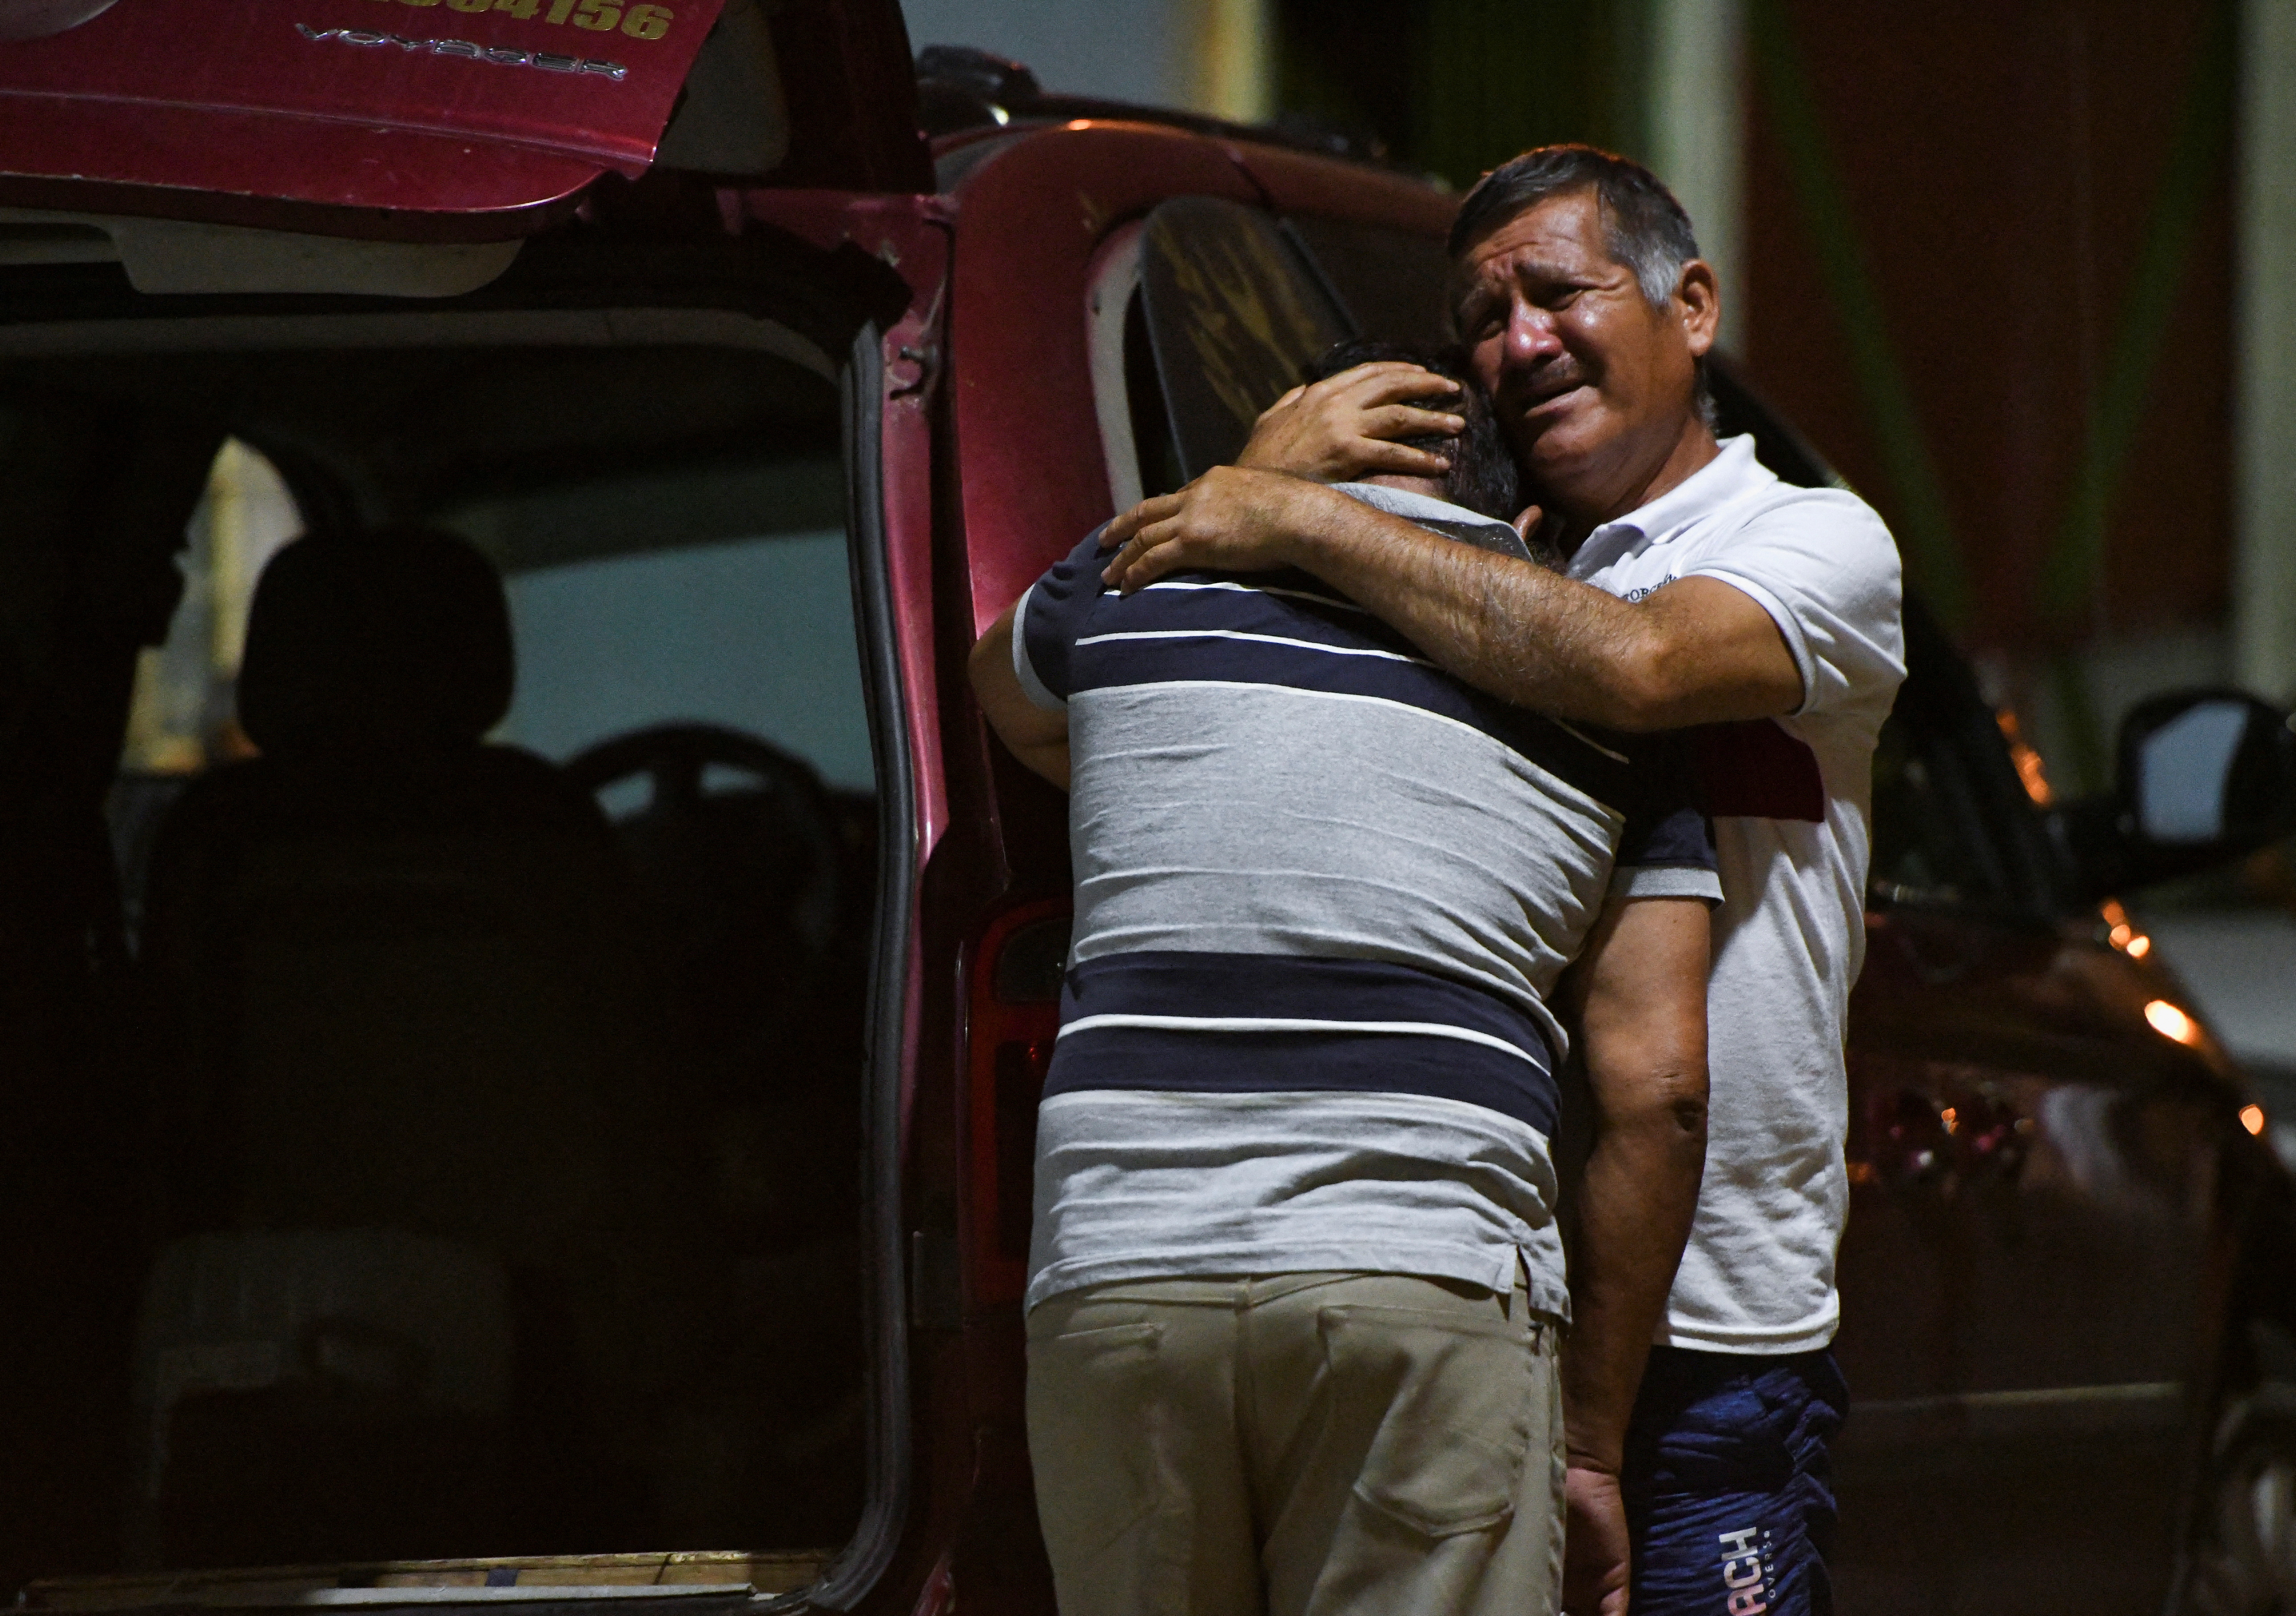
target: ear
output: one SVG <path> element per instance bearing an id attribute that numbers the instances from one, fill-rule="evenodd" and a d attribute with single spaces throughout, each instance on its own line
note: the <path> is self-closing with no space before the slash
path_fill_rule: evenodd
<path id="1" fill-rule="evenodd" d="M 1702 357 L 1711 349 L 1718 332 L 1720 300 L 1718 284 L 1710 266 L 1702 259 L 1693 259 L 1683 267 L 1677 283 L 1674 299 L 1693 357 Z"/>
<path id="2" fill-rule="evenodd" d="M 1541 507 L 1534 504 L 1527 506 L 1513 518 L 1511 525 L 1526 544 L 1535 546 L 1537 536 L 1544 522 L 1544 513 Z"/>

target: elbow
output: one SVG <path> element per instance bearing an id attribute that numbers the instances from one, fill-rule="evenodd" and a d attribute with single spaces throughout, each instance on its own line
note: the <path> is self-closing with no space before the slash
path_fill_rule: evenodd
<path id="1" fill-rule="evenodd" d="M 1670 720 L 1670 710 L 1662 697 L 1639 691 L 1614 693 L 1608 712 L 1603 714 L 1603 722 L 1614 730 L 1628 734 L 1650 734 L 1678 726 Z"/>
<path id="2" fill-rule="evenodd" d="M 1678 676 L 1665 636 L 1639 623 L 1642 631 L 1622 636 L 1594 682 L 1599 710 L 1586 715 L 1595 722 L 1628 733 L 1644 733 L 1675 726 L 1674 710 L 1678 701 Z"/>
<path id="3" fill-rule="evenodd" d="M 1702 1067 L 1693 1071 L 1673 1073 L 1654 1087 L 1643 1107 L 1644 1125 L 1653 1131 L 1662 1133 L 1673 1143 L 1703 1152 L 1708 1136 L 1709 1100 L 1707 1076 Z"/>
<path id="4" fill-rule="evenodd" d="M 1611 727 L 1628 733 L 1649 733 L 1676 728 L 1697 720 L 1688 714 L 1688 701 L 1697 688 L 1696 669 L 1682 667 L 1672 647 L 1657 636 L 1636 647 L 1615 675 L 1609 693 L 1611 710 L 1604 718 Z"/>
<path id="5" fill-rule="evenodd" d="M 1694 1131 L 1702 1140 L 1706 1133 L 1710 1090 L 1709 1070 L 1702 1046 L 1698 1052 L 1673 1064 L 1665 1085 L 1667 1107 L 1686 1131 Z"/>
<path id="6" fill-rule="evenodd" d="M 1706 1087 L 1702 1075 L 1695 1095 L 1686 1091 L 1676 1095 L 1666 1103 L 1666 1114 L 1677 1138 L 1686 1145 L 1694 1147 L 1702 1157 L 1707 1144 L 1709 1114 Z"/>
<path id="7" fill-rule="evenodd" d="M 1667 1067 L 1651 1073 L 1634 1086 L 1631 1101 L 1602 1107 L 1598 1125 L 1603 1130 L 1636 1136 L 1647 1147 L 1702 1158 L 1707 1144 L 1709 1120 L 1709 1084 L 1703 1062 Z"/>

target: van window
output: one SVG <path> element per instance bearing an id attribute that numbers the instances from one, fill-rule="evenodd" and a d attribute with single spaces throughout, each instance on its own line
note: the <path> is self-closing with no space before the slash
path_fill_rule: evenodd
<path id="1" fill-rule="evenodd" d="M 472 506 L 447 520 L 495 557 L 504 573 L 521 677 L 511 710 L 496 736 L 562 762 L 603 737 L 672 720 L 718 724 L 757 735 L 805 759 L 833 787 L 867 792 L 874 783 L 849 593 L 841 464 L 832 458 L 798 460 L 757 468 L 718 468 L 582 489 L 577 498 L 557 490 Z M 662 543 L 662 512 L 681 507 L 696 512 L 692 526 Z"/>
<path id="2" fill-rule="evenodd" d="M 1451 324 L 1447 304 L 1448 259 L 1441 238 L 1388 226 L 1296 214 L 1284 219 L 1285 227 L 1306 250 L 1344 308 L 1357 335 L 1372 340 L 1416 344 L 1439 343 L 1449 339 Z"/>
<path id="3" fill-rule="evenodd" d="M 1184 479 L 1234 461 L 1259 413 L 1301 380 L 1304 368 L 1352 329 L 1314 267 L 1272 215 L 1214 197 L 1183 197 L 1160 204 L 1145 221 L 1141 267 L 1144 315 Z"/>
<path id="4" fill-rule="evenodd" d="M 1136 243 L 1110 253 L 1091 293 L 1094 380 L 1114 501 L 1119 509 L 1142 496 L 1167 492 L 1240 453 L 1259 413 L 1300 380 L 1304 368 L 1332 344 L 1354 335 L 1428 344 L 1446 340 L 1446 258 L 1439 240 L 1391 228 L 1309 217 L 1284 218 L 1224 199 L 1186 196 L 1162 203 L 1148 216 Z"/>

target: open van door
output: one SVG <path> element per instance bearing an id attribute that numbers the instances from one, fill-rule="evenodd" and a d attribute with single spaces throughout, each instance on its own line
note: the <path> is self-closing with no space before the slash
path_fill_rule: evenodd
<path id="1" fill-rule="evenodd" d="M 513 242 L 567 216 L 603 175 L 635 178 L 657 164 L 713 174 L 742 185 L 917 193 L 933 188 L 904 27 L 889 0 L 0 0 L 0 264 L 119 258 L 140 291 L 343 291 L 340 264 L 314 262 L 305 286 L 280 261 L 277 235 L 465 246 Z M 432 255 L 428 274 L 359 290 L 449 293 L 482 282 L 502 251 Z M 275 239 L 253 271 L 217 245 L 250 226 Z"/>
<path id="2" fill-rule="evenodd" d="M 0 1597 L 47 1612 L 349 1604 L 465 1608 L 676 1598 L 688 1616 L 791 1606 L 913 1611 L 942 1546 L 911 1505 L 912 1422 L 902 1148 L 920 1055 L 919 873 L 941 824 L 932 639 L 932 416 L 948 250 L 898 0 L 0 0 L 0 1070 L 8 1078 L 0 1268 L 24 1318 L 0 1349 Z M 445 682 L 504 696 L 483 725 L 399 734 L 348 710 L 291 735 L 240 701 L 250 639 L 358 657 L 354 686 L 389 704 Z M 254 580 L 296 530 L 383 581 L 323 581 L 258 621 Z M 277 810 L 217 795 L 309 780 L 327 802 Z M 324 613 L 382 600 L 405 632 L 336 633 Z M 346 990 L 285 981 L 244 991 L 236 973 L 339 969 Z M 442 620 L 483 623 L 482 655 L 439 651 Z M 209 868 L 259 874 L 261 896 L 210 898 Z M 144 714 L 183 746 L 122 751 Z M 324 843 L 330 875 L 289 871 Z"/>

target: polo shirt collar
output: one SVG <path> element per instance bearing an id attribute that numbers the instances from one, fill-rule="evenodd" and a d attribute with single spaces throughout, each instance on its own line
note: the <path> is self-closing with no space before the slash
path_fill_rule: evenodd
<path id="1" fill-rule="evenodd" d="M 1349 481 L 1333 485 L 1340 490 L 1385 513 L 1414 521 L 1442 521 L 1507 527 L 1506 523 L 1444 500 L 1409 490 L 1365 482 Z"/>
<path id="2" fill-rule="evenodd" d="M 1746 433 L 1720 440 L 1718 455 L 1668 492 L 1624 516 L 1595 528 L 1572 558 L 1570 570 L 1578 574 L 1617 558 L 1640 543 L 1651 546 L 1664 544 L 1751 488 L 1775 479 L 1756 459 L 1754 437 Z"/>

